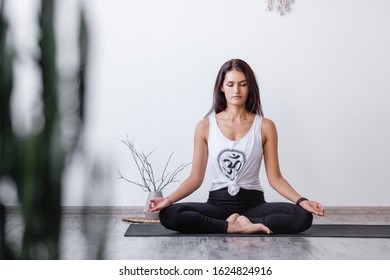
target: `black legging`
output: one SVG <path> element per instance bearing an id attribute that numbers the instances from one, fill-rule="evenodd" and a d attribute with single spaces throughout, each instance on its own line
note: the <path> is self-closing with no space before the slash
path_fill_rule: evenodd
<path id="1" fill-rule="evenodd" d="M 210 192 L 208 201 L 205 203 L 176 203 L 160 211 L 160 221 L 163 226 L 170 229 L 184 233 L 226 233 L 228 225 L 227 219 L 231 214 L 236 213 L 246 216 L 251 222 L 264 224 L 274 233 L 297 233 L 307 230 L 312 224 L 313 215 L 301 207 L 291 203 L 279 202 L 267 203 L 264 199 L 264 195 L 261 191 L 241 189 L 236 196 L 230 196 L 226 188 L 219 190 Z"/>

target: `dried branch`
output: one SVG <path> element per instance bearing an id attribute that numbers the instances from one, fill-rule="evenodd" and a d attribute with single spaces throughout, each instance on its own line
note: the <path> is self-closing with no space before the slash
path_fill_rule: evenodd
<path id="1" fill-rule="evenodd" d="M 126 145 L 130 150 L 135 163 L 138 169 L 144 184 L 143 186 L 149 190 L 150 192 L 150 188 L 149 185 L 145 179 L 144 172 L 145 174 L 145 167 L 143 163 L 142 159 L 136 150 L 132 142 L 131 143 L 127 136 L 126 139 L 122 139 L 122 143 Z M 142 169 L 141 167 L 142 164 Z"/>
<path id="2" fill-rule="evenodd" d="M 145 191 L 162 191 L 168 184 L 179 181 L 175 179 L 178 173 L 182 171 L 182 170 L 191 163 L 186 164 L 182 164 L 178 167 L 171 173 L 166 173 L 169 164 L 173 155 L 172 152 L 166 163 L 160 179 L 156 180 L 152 164 L 149 159 L 153 151 L 148 154 L 138 152 L 135 147 L 133 142 L 130 141 L 126 135 L 126 138 L 121 140 L 122 143 L 126 145 L 129 149 L 132 155 L 132 157 L 136 165 L 142 180 L 141 182 L 130 180 L 122 175 L 122 173 L 117 169 L 118 178 L 141 187 Z"/>
<path id="3" fill-rule="evenodd" d="M 169 184 L 174 182 L 178 182 L 175 179 L 178 173 L 179 173 L 186 167 L 192 163 L 187 163 L 189 164 L 182 164 L 177 168 L 172 173 L 166 182 L 164 182 L 164 180 L 161 182 L 160 187 L 161 190 L 167 186 Z M 167 177 L 169 175 L 168 173 Z"/>
<path id="4" fill-rule="evenodd" d="M 161 182 L 158 188 L 160 189 L 166 178 L 167 176 L 168 178 L 169 174 L 166 175 L 166 177 L 164 177 L 166 170 L 173 155 L 173 152 L 172 152 L 169 157 L 165 165 L 162 175 L 160 180 L 157 181 L 161 181 Z"/>
<path id="5" fill-rule="evenodd" d="M 128 182 L 139 186 L 145 191 L 151 191 L 149 187 L 142 184 L 141 183 L 132 181 L 123 176 L 121 172 L 119 171 L 121 170 L 117 170 L 118 179 L 122 179 Z"/>

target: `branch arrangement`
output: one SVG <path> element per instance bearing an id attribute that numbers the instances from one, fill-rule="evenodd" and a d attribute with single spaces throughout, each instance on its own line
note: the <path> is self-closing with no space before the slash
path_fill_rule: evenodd
<path id="1" fill-rule="evenodd" d="M 141 182 L 131 180 L 123 176 L 120 170 L 117 170 L 118 178 L 126 181 L 132 184 L 139 186 L 143 190 L 147 192 L 156 191 L 162 191 L 165 187 L 171 183 L 175 182 L 179 182 L 179 180 L 176 180 L 176 176 L 186 167 L 192 163 L 179 165 L 173 172 L 167 172 L 168 165 L 173 155 L 173 151 L 170 155 L 166 163 L 163 171 L 160 178 L 156 180 L 153 168 L 149 158 L 153 151 L 147 154 L 137 151 L 133 143 L 127 137 L 121 140 L 124 145 L 128 147 L 141 177 Z"/>

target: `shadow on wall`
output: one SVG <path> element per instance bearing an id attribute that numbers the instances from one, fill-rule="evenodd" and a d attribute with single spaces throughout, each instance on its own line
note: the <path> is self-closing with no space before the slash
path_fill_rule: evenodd
<path id="1" fill-rule="evenodd" d="M 65 74 L 59 71 L 57 45 L 58 31 L 55 27 L 56 12 L 55 8 L 59 1 L 51 0 L 38 1 L 40 9 L 36 19 L 39 29 L 39 37 L 36 42 L 39 49 L 38 54 L 30 53 L 17 53 L 10 39 L 13 38 L 5 12 L 6 0 L 2 0 L 0 10 L 0 152 L 0 191 L 6 181 L 16 189 L 20 211 L 24 225 L 23 239 L 13 248 L 7 237 L 7 211 L 6 203 L 0 199 L 0 259 L 56 259 L 60 257 L 59 247 L 61 220 L 61 198 L 63 183 L 63 175 L 76 158 L 86 158 L 83 141 L 85 103 L 88 38 L 88 28 L 82 7 L 78 5 L 78 26 L 73 35 L 78 44 L 73 55 L 78 58 L 77 65 Z M 41 86 L 37 101 L 39 116 L 30 121 L 34 126 L 29 133 L 16 133 L 13 116 L 17 113 L 12 111 L 11 103 L 14 93 L 14 87 L 15 61 L 19 57 L 29 57 L 35 62 Z M 102 187 L 103 182 L 99 166 L 85 159 L 83 163 L 90 184 Z M 104 233 L 99 239 L 95 258 L 102 258 L 104 249 Z M 29 96 L 35 92 L 24 92 L 23 96 Z M 89 230 L 85 229 L 84 233 L 88 234 Z"/>

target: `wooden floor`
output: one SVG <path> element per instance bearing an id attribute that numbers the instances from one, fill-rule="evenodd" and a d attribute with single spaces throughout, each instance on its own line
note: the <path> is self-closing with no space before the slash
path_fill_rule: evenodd
<path id="1" fill-rule="evenodd" d="M 122 216 L 136 216 L 141 215 L 142 207 L 65 207 L 63 213 L 61 244 L 61 259 L 69 260 L 96 259 L 101 258 L 115 260 L 135 259 L 144 260 L 162 259 L 167 260 L 207 260 L 211 259 L 218 260 L 228 259 L 233 260 L 256 259 L 279 260 L 375 260 L 390 260 L 390 239 L 371 238 L 340 238 L 268 237 L 226 237 L 123 237 L 129 223 L 121 220 Z M 341 223 L 358 224 L 390 224 L 390 207 L 336 207 L 328 209 L 328 216 L 323 218 L 315 218 L 314 223 L 321 224 Z M 22 236 L 23 224 L 17 208 L 8 208 L 6 239 L 13 243 L 14 248 L 19 248 Z"/>

